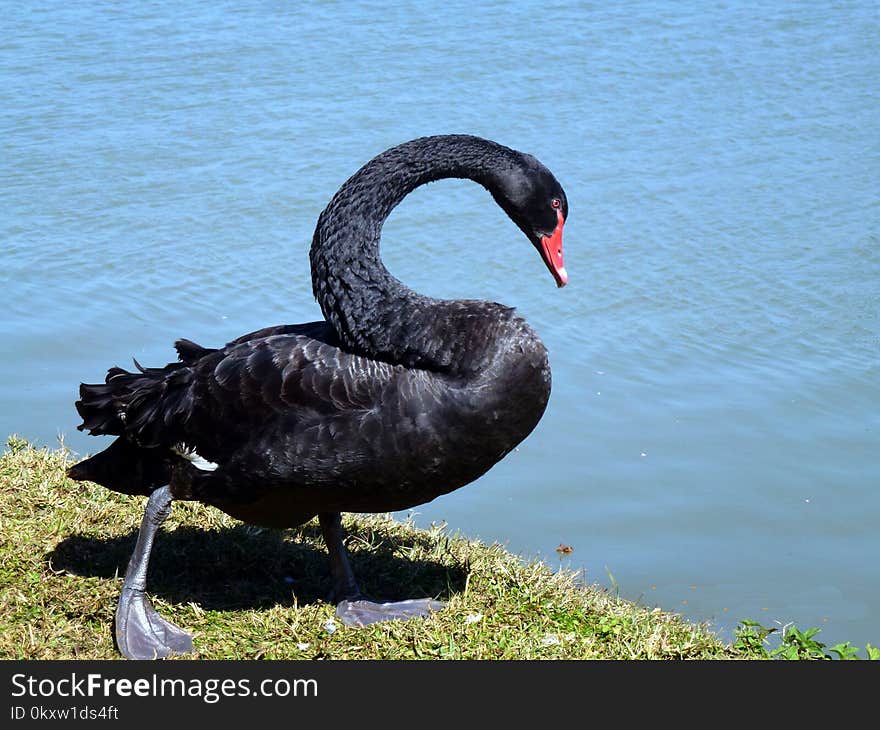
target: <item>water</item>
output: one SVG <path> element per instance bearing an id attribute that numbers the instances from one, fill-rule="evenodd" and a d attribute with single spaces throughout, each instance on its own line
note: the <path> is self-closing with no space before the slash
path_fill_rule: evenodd
<path id="1" fill-rule="evenodd" d="M 477 483 L 416 510 L 418 523 L 446 520 L 451 528 L 558 566 L 557 545 L 575 548 L 563 564 L 631 598 L 710 622 L 726 637 L 741 618 L 820 627 L 823 642 L 880 643 L 880 377 L 880 101 L 880 5 L 868 2 L 814 2 L 768 8 L 702 3 L 577 4 L 534 2 L 446 2 L 410 4 L 156 3 L 20 3 L 5 7 L 0 48 L 0 333 L 0 432 L 88 454 L 109 442 L 76 432 L 75 388 L 134 356 L 149 366 L 172 360 L 171 342 L 182 335 L 211 346 L 265 325 L 319 318 L 310 290 L 307 253 L 315 218 L 342 181 L 371 156 L 394 144 L 424 134 L 468 131 L 534 153 L 554 171 L 567 190 L 571 208 L 565 243 L 570 285 L 559 292 L 534 252 L 485 192 L 468 182 L 446 181 L 416 191 L 396 210 L 385 229 L 383 253 L 390 270 L 417 290 L 437 296 L 488 298 L 516 305 L 542 335 L 551 353 L 555 387 L 545 419 L 522 446 Z"/>

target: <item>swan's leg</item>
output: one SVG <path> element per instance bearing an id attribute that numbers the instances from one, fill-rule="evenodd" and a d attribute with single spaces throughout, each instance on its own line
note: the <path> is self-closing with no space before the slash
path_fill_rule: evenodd
<path id="1" fill-rule="evenodd" d="M 117 643 L 121 653 L 128 659 L 149 659 L 162 658 L 172 654 L 184 654 L 192 651 L 192 637 L 161 617 L 155 610 L 145 593 L 146 579 L 150 554 L 156 533 L 170 513 L 172 499 L 168 485 L 153 491 L 148 500 L 134 551 L 128 564 L 115 616 L 115 628 Z"/>
<path id="2" fill-rule="evenodd" d="M 396 602 L 378 603 L 364 599 L 361 594 L 350 565 L 343 541 L 344 534 L 339 513 L 320 513 L 319 520 L 323 535 L 329 551 L 333 584 L 333 600 L 337 602 L 336 616 L 347 626 L 363 626 L 381 621 L 406 619 L 424 617 L 445 607 L 442 602 L 430 599 L 413 599 Z"/>
<path id="3" fill-rule="evenodd" d="M 344 544 L 344 531 L 342 527 L 340 513 L 319 513 L 319 522 L 325 542 L 328 548 L 333 585 L 331 597 L 331 601 L 338 602 L 347 599 L 355 599 L 360 598 L 360 590 L 353 573 Z"/>

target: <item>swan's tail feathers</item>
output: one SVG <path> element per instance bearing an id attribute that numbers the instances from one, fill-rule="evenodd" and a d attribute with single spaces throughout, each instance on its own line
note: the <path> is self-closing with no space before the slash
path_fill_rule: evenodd
<path id="1" fill-rule="evenodd" d="M 167 449 L 143 449 L 122 437 L 116 439 L 108 448 L 68 468 L 67 475 L 76 481 L 91 481 L 118 492 L 128 494 L 149 495 L 154 489 L 169 483 L 171 472 Z"/>
<path id="2" fill-rule="evenodd" d="M 161 368 L 144 368 L 134 361 L 138 372 L 129 372 L 118 367 L 110 368 L 104 384 L 81 384 L 80 398 L 75 405 L 84 422 L 76 428 L 87 431 L 92 435 L 124 435 L 139 447 L 148 448 L 175 443 L 182 440 L 181 428 L 188 419 L 192 409 L 192 371 L 182 363 L 174 363 Z"/>
<path id="3" fill-rule="evenodd" d="M 75 406 L 84 423 L 78 426 L 78 430 L 88 430 L 91 435 L 121 434 L 123 429 L 122 412 L 115 407 L 113 395 L 113 388 L 108 384 L 88 384 L 82 383 L 80 387 L 80 400 L 75 402 Z"/>

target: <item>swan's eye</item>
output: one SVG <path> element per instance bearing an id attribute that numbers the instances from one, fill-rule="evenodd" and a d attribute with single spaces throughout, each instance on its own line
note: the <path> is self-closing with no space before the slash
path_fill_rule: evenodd
<path id="1" fill-rule="evenodd" d="M 555 198 L 551 200 L 551 206 L 555 209 L 559 209 L 561 206 L 561 201 L 557 198 Z"/>

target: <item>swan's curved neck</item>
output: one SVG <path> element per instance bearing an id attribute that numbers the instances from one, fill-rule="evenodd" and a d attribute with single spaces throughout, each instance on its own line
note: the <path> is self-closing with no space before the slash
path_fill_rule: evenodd
<path id="1" fill-rule="evenodd" d="M 382 225 L 396 205 L 416 187 L 434 180 L 453 177 L 472 179 L 491 191 L 497 189 L 500 174 L 515 164 L 515 151 L 492 142 L 463 134 L 418 139 L 391 149 L 366 164 L 342 186 L 319 217 L 310 252 L 314 294 L 326 319 L 333 325 L 345 345 L 353 351 L 388 362 L 441 371 L 455 370 L 468 342 L 456 341 L 469 335 L 456 326 L 456 319 L 474 318 L 466 302 L 438 301 L 415 293 L 390 274 L 381 261 L 379 250 Z"/>

